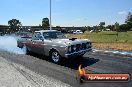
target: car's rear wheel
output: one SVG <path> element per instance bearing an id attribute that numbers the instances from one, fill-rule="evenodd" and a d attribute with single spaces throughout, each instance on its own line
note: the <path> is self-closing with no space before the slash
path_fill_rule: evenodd
<path id="1" fill-rule="evenodd" d="M 25 44 L 22 49 L 25 54 L 28 55 L 30 54 L 30 52 L 26 46 Z"/>
<path id="2" fill-rule="evenodd" d="M 59 63 L 62 61 L 62 57 L 60 55 L 58 51 L 54 50 L 55 51 L 51 51 L 50 56 L 51 61 L 58 64 Z"/>

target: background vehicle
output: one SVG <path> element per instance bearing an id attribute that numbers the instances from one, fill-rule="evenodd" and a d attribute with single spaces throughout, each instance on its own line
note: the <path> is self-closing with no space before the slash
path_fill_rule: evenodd
<path id="1" fill-rule="evenodd" d="M 80 34 L 84 33 L 80 30 L 76 30 L 76 31 L 72 33 L 74 34 Z"/>

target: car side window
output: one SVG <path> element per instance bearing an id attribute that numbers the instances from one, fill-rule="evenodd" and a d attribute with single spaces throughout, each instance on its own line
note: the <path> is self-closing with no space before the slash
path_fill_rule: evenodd
<path id="1" fill-rule="evenodd" d="M 37 40 L 42 39 L 44 38 L 42 36 L 41 33 L 37 32 L 35 32 L 33 36 L 33 39 Z"/>
<path id="2" fill-rule="evenodd" d="M 50 36 L 49 33 L 45 33 L 43 34 L 45 39 L 49 39 Z"/>

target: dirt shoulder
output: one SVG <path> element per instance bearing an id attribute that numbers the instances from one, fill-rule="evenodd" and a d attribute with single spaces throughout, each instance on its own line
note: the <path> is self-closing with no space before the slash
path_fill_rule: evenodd
<path id="1" fill-rule="evenodd" d="M 112 49 L 119 50 L 128 51 L 132 51 L 132 44 L 130 43 L 92 43 L 92 44 L 94 48 L 103 49 Z"/>

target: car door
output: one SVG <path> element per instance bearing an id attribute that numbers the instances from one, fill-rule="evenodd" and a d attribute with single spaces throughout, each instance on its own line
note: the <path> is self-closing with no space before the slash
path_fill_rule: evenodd
<path id="1" fill-rule="evenodd" d="M 44 54 L 44 41 L 43 37 L 40 32 L 35 32 L 35 33 L 33 37 L 32 44 L 32 48 L 33 52 L 40 54 Z"/>

